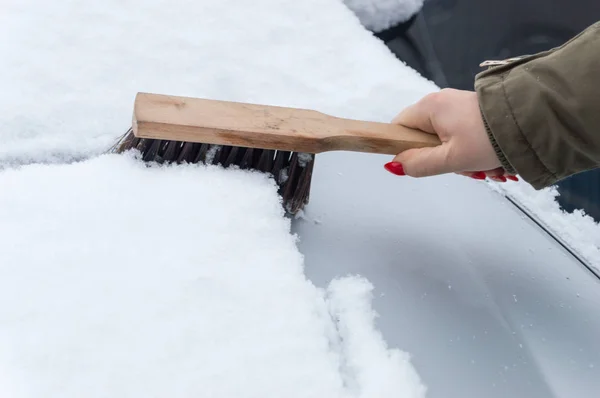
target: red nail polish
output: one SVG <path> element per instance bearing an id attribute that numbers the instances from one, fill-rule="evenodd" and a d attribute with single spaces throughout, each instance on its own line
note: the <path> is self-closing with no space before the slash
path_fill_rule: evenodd
<path id="1" fill-rule="evenodd" d="M 492 179 L 499 182 L 506 182 L 507 180 L 507 178 L 505 176 L 501 175 L 497 176 L 495 176 L 489 177 Z"/>
<path id="2" fill-rule="evenodd" d="M 390 162 L 386 164 L 385 163 L 384 168 L 395 175 L 404 176 L 405 174 L 402 164 L 397 162 Z"/>
<path id="3" fill-rule="evenodd" d="M 480 180 L 485 180 L 486 178 L 486 174 L 483 172 L 476 172 L 471 175 L 472 178 Z"/>
<path id="4" fill-rule="evenodd" d="M 510 175 L 508 176 L 507 177 L 507 178 L 513 181 L 519 181 L 518 177 Z"/>

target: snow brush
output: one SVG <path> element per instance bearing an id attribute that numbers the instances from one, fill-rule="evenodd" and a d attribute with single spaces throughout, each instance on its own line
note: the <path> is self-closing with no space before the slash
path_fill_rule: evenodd
<path id="1" fill-rule="evenodd" d="M 225 167 L 236 166 L 242 169 L 252 169 L 271 174 L 275 179 L 286 211 L 294 215 L 308 203 L 315 155 L 327 151 L 348 151 L 395 155 L 407 149 L 440 145 L 439 138 L 435 135 L 393 124 L 339 118 L 312 110 L 145 93 L 138 93 L 135 99 L 132 126 L 111 149 L 114 154 L 137 148 L 144 161 L 162 163 L 200 163 L 218 165 Z"/>

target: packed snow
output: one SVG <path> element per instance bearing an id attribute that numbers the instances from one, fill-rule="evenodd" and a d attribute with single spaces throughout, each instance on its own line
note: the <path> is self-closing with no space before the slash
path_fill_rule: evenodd
<path id="1" fill-rule="evenodd" d="M 365 27 L 370 30 L 377 32 L 384 30 L 406 21 L 419 12 L 423 5 L 424 0 L 343 0 L 346 5 L 355 13 Z"/>
<path id="2" fill-rule="evenodd" d="M 211 166 L 147 167 L 130 155 L 108 155 L 71 165 L 33 165 L 0 173 L 0 290 L 0 376 L 3 398 L 40 397 L 185 397 L 204 396 L 227 397 L 424 397 L 425 389 L 405 352 L 388 348 L 374 325 L 370 283 L 354 275 L 334 280 L 326 291 L 317 288 L 303 275 L 303 259 L 290 232 L 290 219 L 283 217 L 274 182 L 262 174 Z"/>
<path id="3" fill-rule="evenodd" d="M 112 0 L 101 2 L 70 0 L 58 4 L 40 0 L 4 0 L 0 17 L 0 78 L 0 169 L 35 162 L 68 162 L 100 154 L 130 126 L 135 94 L 139 91 L 312 108 L 348 117 L 389 120 L 404 106 L 436 88 L 432 83 L 425 81 L 416 72 L 401 65 L 389 50 L 364 29 L 353 13 L 339 0 L 263 0 L 249 3 L 245 0 L 134 0 L 130 1 Z"/>

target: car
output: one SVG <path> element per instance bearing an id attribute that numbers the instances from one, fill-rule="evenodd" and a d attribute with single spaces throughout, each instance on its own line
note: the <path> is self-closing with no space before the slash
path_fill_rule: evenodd
<path id="1" fill-rule="evenodd" d="M 563 246 L 492 183 L 450 174 L 419 179 L 392 175 L 382 167 L 392 156 L 339 151 L 316 155 L 309 201 L 301 213 L 286 216 L 269 176 L 215 167 L 146 165 L 134 154 L 105 154 L 110 144 L 129 128 L 134 95 L 139 91 L 309 108 L 340 117 L 386 122 L 407 105 L 440 87 L 398 60 L 382 41 L 362 27 L 340 1 L 270 1 L 210 0 L 182 2 L 132 0 L 119 5 L 89 1 L 61 2 L 10 0 L 2 30 L 9 39 L 0 46 L 0 103 L 0 254 L 0 394 L 19 397 L 143 396 L 184 397 L 208 395 L 243 396 L 478 397 L 593 398 L 600 392 L 600 279 L 578 253 Z"/>

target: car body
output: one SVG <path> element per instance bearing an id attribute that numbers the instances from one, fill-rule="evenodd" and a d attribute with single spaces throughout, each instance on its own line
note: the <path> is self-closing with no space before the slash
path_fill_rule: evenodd
<path id="1" fill-rule="evenodd" d="M 540 227 L 503 196 L 482 183 L 456 176 L 445 176 L 406 180 L 379 172 L 383 160 L 378 156 L 335 154 L 319 155 L 316 159 L 311 199 L 304 219 L 295 220 L 294 229 L 299 236 L 299 247 L 305 258 L 306 275 L 319 286 L 324 286 L 334 276 L 359 273 L 375 285 L 373 307 L 380 314 L 377 323 L 389 345 L 410 353 L 414 365 L 428 388 L 427 397 L 597 397 L 600 389 L 600 280 Z"/>

